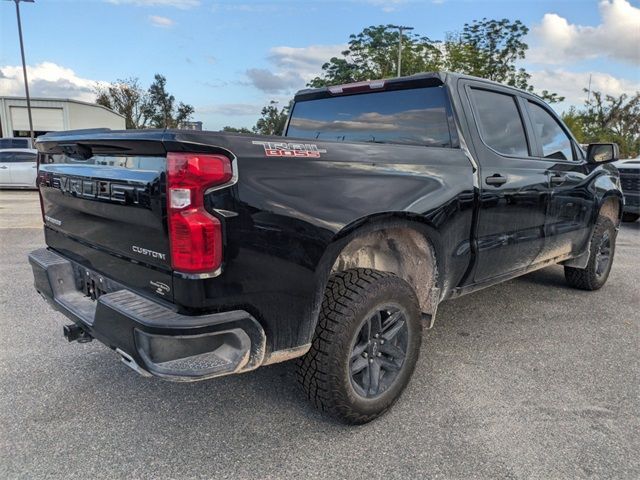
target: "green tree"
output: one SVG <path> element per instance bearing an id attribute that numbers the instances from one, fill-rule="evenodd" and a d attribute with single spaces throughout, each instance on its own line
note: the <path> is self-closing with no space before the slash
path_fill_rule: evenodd
<path id="1" fill-rule="evenodd" d="M 503 83 L 529 91 L 534 90 L 530 82 L 530 75 L 522 68 L 517 67 L 517 61 L 524 59 L 528 45 L 523 41 L 529 29 L 518 20 L 512 21 L 506 19 L 496 20 L 483 18 L 464 25 L 461 32 L 448 34 L 442 42 L 411 32 L 402 35 L 402 75 L 410 75 L 422 72 L 445 70 L 476 76 Z M 311 80 L 307 86 L 318 87 L 396 76 L 397 71 L 398 39 L 399 32 L 389 25 L 369 26 L 358 34 L 351 35 L 347 49 L 341 53 L 341 57 L 334 57 L 322 66 L 323 74 Z M 565 100 L 556 94 L 544 91 L 540 94 L 551 103 Z"/>
<path id="2" fill-rule="evenodd" d="M 453 47 L 452 53 L 446 55 L 448 69 L 458 72 L 476 76 L 528 90 L 533 89 L 528 83 L 530 76 L 524 69 L 515 67 L 516 62 L 524 58 L 528 46 L 523 39 L 530 30 L 519 20 L 511 21 L 507 19 L 496 20 L 483 18 L 464 25 L 463 30 L 459 34 L 450 36 L 449 41 L 445 43 L 445 51 Z"/>
<path id="3" fill-rule="evenodd" d="M 528 45 L 523 41 L 529 30 L 520 20 L 511 21 L 507 19 L 496 20 L 483 18 L 464 25 L 463 30 L 459 33 L 448 35 L 444 43 L 443 52 L 445 70 L 471 75 L 510 85 L 533 93 L 534 88 L 530 83 L 531 75 L 523 68 L 517 67 L 516 63 L 525 58 Z M 549 103 L 562 102 L 565 98 L 557 94 L 544 90 L 539 95 Z"/>
<path id="4" fill-rule="evenodd" d="M 147 115 L 150 119 L 151 126 L 157 128 L 179 128 L 183 123 L 187 121 L 194 112 L 194 108 L 190 105 L 180 102 L 176 104 L 175 97 L 168 92 L 166 88 L 166 77 L 160 74 L 156 74 L 153 81 L 148 90 L 148 100 L 145 105 Z"/>
<path id="5" fill-rule="evenodd" d="M 394 76 L 397 71 L 399 36 L 398 30 L 388 25 L 379 25 L 365 28 L 362 32 L 350 36 L 347 50 L 341 52 L 342 58 L 334 57 L 322 66 L 323 74 L 311 80 L 308 85 L 312 87 L 319 87 Z M 441 64 L 441 53 L 436 44 L 427 37 L 410 32 L 404 32 L 402 38 L 402 73 L 406 75 L 421 72 L 438 70 Z"/>
<path id="6" fill-rule="evenodd" d="M 181 102 L 177 103 L 174 96 L 168 93 L 166 86 L 166 78 L 159 74 L 155 74 L 153 82 L 146 91 L 141 87 L 137 78 L 118 80 L 105 86 L 97 85 L 95 89 L 96 95 L 96 103 L 111 109 L 125 116 L 126 129 L 139 129 L 152 127 L 159 128 L 178 128 L 191 117 L 194 111 L 192 106 Z"/>
<path id="7" fill-rule="evenodd" d="M 561 116 L 563 121 L 565 124 L 573 134 L 579 143 L 583 144 L 588 143 L 584 131 L 584 119 L 582 115 L 575 106 L 571 106 L 568 111 L 564 112 Z"/>
<path id="8" fill-rule="evenodd" d="M 146 111 L 147 95 L 145 90 L 140 87 L 139 82 L 137 78 L 129 78 L 127 79 L 121 79 L 107 85 L 97 85 L 95 89 L 96 93 L 96 103 L 119 113 L 125 117 L 126 129 L 137 129 L 146 127 L 149 119 L 146 116 Z"/>
<path id="9" fill-rule="evenodd" d="M 243 127 L 239 127 L 225 126 L 222 129 L 223 132 L 236 133 L 249 134 L 253 132 L 247 128 Z"/>
<path id="10" fill-rule="evenodd" d="M 288 117 L 289 105 L 281 108 L 277 106 L 278 102 L 272 100 L 270 103 L 261 110 L 261 117 L 257 120 L 256 124 L 252 129 L 254 133 L 265 135 L 282 135 Z"/>
<path id="11" fill-rule="evenodd" d="M 640 91 L 632 95 L 625 93 L 618 96 L 604 95 L 600 92 L 594 91 L 581 109 L 572 108 L 563 115 L 563 119 L 580 142 L 584 143 L 607 142 L 614 142 L 619 145 L 621 158 L 632 158 L 640 155 Z"/>
<path id="12" fill-rule="evenodd" d="M 545 89 L 541 93 L 540 91 L 539 96 L 548 103 L 556 103 L 561 102 L 565 100 L 565 97 L 559 95 L 555 93 L 552 93 Z"/>

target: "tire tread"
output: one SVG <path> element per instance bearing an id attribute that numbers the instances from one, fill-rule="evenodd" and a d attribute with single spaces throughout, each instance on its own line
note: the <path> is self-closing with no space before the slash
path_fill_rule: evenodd
<path id="1" fill-rule="evenodd" d="M 331 276 L 326 287 L 312 346 L 308 353 L 297 361 L 297 379 L 310 402 L 321 411 L 329 413 L 350 424 L 361 424 L 369 421 L 385 412 L 391 405 L 387 405 L 383 410 L 372 414 L 365 414 L 354 409 L 341 392 L 329 386 L 340 382 L 339 373 L 336 369 L 331 347 L 350 338 L 344 319 L 355 315 L 355 308 L 366 300 L 368 291 L 376 283 L 388 277 L 403 281 L 391 273 L 362 268 L 356 268 L 337 273 Z"/>
<path id="2" fill-rule="evenodd" d="M 590 242 L 590 255 L 587 267 L 583 269 L 579 268 L 564 266 L 565 280 L 571 287 L 582 290 L 591 291 L 596 290 L 602 287 L 608 278 L 608 272 L 604 279 L 599 279 L 596 274 L 596 256 L 597 244 L 603 234 L 606 230 L 612 230 L 611 247 L 611 258 L 610 262 L 612 263 L 615 250 L 615 226 L 608 217 L 599 216 Z"/>

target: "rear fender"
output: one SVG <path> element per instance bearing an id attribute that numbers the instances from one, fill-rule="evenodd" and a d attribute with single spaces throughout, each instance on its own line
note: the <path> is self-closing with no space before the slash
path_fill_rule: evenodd
<path id="1" fill-rule="evenodd" d="M 604 216 L 610 219 L 617 229 L 619 228 L 624 206 L 624 197 L 614 177 L 607 175 L 602 175 L 597 178 L 595 183 L 597 198 L 597 205 L 593 212 L 591 226 L 590 239 L 593 234 L 594 229 L 599 216 Z M 587 267 L 590 256 L 590 247 L 591 243 L 589 240 L 586 245 L 586 249 L 580 255 L 562 263 L 565 266 L 583 269 Z"/>
<path id="2" fill-rule="evenodd" d="M 423 276 L 432 280 L 422 288 L 417 290 L 422 311 L 434 318 L 441 295 L 446 267 L 446 257 L 441 253 L 443 249 L 441 236 L 433 226 L 424 221 L 422 217 L 404 212 L 374 215 L 362 218 L 347 225 L 335 235 L 322 257 L 316 270 L 316 288 L 308 332 L 310 342 L 316 327 L 328 279 L 332 273 L 346 269 L 359 267 L 372 268 L 377 267 L 396 274 L 410 283 L 416 288 L 415 275 L 419 268 L 424 268 Z M 373 256 L 353 254 L 360 248 L 368 248 L 363 244 L 357 244 L 360 239 L 372 239 L 375 234 L 385 230 L 401 231 L 407 230 L 412 238 L 407 238 L 406 248 L 402 246 L 396 249 L 398 254 L 409 254 L 411 248 L 417 254 L 424 244 L 428 258 L 421 262 L 422 255 L 413 255 L 410 268 L 402 271 L 394 271 L 397 263 L 388 257 L 389 250 Z"/>

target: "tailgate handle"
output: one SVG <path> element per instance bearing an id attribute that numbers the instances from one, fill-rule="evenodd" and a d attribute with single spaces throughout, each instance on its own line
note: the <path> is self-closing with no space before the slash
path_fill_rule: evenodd
<path id="1" fill-rule="evenodd" d="M 550 177 L 550 182 L 552 185 L 555 184 L 560 184 L 566 181 L 567 180 L 567 176 L 566 175 L 556 174 L 551 174 Z"/>
<path id="2" fill-rule="evenodd" d="M 499 186 L 504 184 L 507 182 L 507 178 L 498 174 L 494 174 L 493 176 L 488 176 L 485 180 L 488 185 Z"/>

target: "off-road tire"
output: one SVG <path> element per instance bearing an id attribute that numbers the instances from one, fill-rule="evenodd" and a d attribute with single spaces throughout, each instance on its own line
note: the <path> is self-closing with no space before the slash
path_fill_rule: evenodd
<path id="1" fill-rule="evenodd" d="M 612 221 L 607 217 L 599 216 L 590 241 L 590 254 L 587 267 L 583 269 L 565 266 L 564 269 L 566 282 L 574 288 L 591 291 L 600 289 L 606 282 L 613 264 L 615 249 L 616 228 Z M 605 271 L 598 273 L 598 255 L 600 250 L 600 246 L 604 235 L 608 235 L 610 240 L 610 251 L 608 265 Z"/>
<path id="2" fill-rule="evenodd" d="M 306 395 L 314 406 L 347 424 L 362 424 L 370 421 L 387 411 L 399 397 L 409 381 L 418 359 L 422 336 L 422 322 L 417 297 L 412 287 L 405 281 L 390 273 L 367 269 L 350 269 L 331 276 L 328 282 L 311 348 L 307 354 L 299 359 L 297 377 Z M 366 398 L 357 393 L 352 382 L 353 343 L 368 315 L 386 302 L 399 306 L 406 315 L 406 356 L 393 382 L 376 398 Z"/>
<path id="3" fill-rule="evenodd" d="M 622 221 L 627 223 L 631 223 L 635 222 L 640 218 L 640 214 L 636 213 L 629 212 L 625 212 L 622 217 Z"/>

